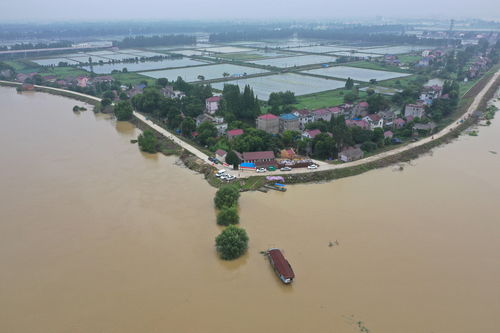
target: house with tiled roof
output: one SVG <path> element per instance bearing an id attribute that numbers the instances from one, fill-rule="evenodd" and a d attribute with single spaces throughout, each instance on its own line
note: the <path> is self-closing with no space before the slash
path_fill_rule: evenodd
<path id="1" fill-rule="evenodd" d="M 364 154 L 362 150 L 359 148 L 351 147 L 347 147 L 342 150 L 338 155 L 338 157 L 341 161 L 345 162 L 349 162 L 357 160 L 363 158 Z"/>
<path id="2" fill-rule="evenodd" d="M 216 150 L 215 154 L 215 158 L 222 162 L 225 162 L 225 159 L 227 155 L 227 152 L 221 149 L 217 149 L 219 150 Z"/>
<path id="3" fill-rule="evenodd" d="M 362 120 L 366 121 L 369 125 L 371 130 L 373 130 L 376 128 L 383 128 L 384 122 L 383 118 L 380 115 L 376 114 L 370 114 L 365 117 Z"/>
<path id="4" fill-rule="evenodd" d="M 367 102 L 363 101 L 364 102 L 360 102 L 354 106 L 353 111 L 352 110 L 353 117 L 363 117 L 367 115 L 368 113 L 368 109 L 369 105 Z"/>
<path id="5" fill-rule="evenodd" d="M 318 135 L 322 133 L 321 132 L 319 129 L 314 129 L 310 130 L 305 130 L 302 134 L 302 135 L 304 138 L 313 139 Z"/>
<path id="6" fill-rule="evenodd" d="M 401 128 L 405 126 L 406 122 L 406 121 L 401 118 L 398 118 L 393 121 L 393 126 L 396 128 Z"/>
<path id="7" fill-rule="evenodd" d="M 206 112 L 210 114 L 214 114 L 219 108 L 221 97 L 219 96 L 213 96 L 206 99 Z"/>
<path id="8" fill-rule="evenodd" d="M 228 124 L 224 122 L 224 118 L 222 117 L 212 116 L 208 114 L 203 113 L 195 118 L 196 123 L 196 127 L 199 127 L 202 123 L 206 122 L 210 122 L 214 125 L 217 130 L 219 136 L 223 135 L 225 134 L 227 130 Z"/>
<path id="9" fill-rule="evenodd" d="M 299 127 L 302 131 L 308 123 L 312 123 L 314 121 L 314 117 L 311 111 L 309 110 L 303 109 L 301 110 L 296 110 L 292 112 L 294 115 L 298 117 L 299 121 Z"/>
<path id="10" fill-rule="evenodd" d="M 276 165 L 275 156 L 273 151 L 258 151 L 256 152 L 244 152 L 240 154 L 237 154 L 242 164 L 243 163 L 254 163 L 256 167 L 263 167 L 274 166 Z"/>
<path id="11" fill-rule="evenodd" d="M 419 99 L 426 105 L 431 105 L 433 101 L 434 100 L 441 97 L 442 87 L 438 85 L 433 85 L 431 86 L 424 86 L 420 95 Z"/>
<path id="12" fill-rule="evenodd" d="M 229 140 L 231 140 L 236 137 L 241 135 L 244 134 L 244 130 L 242 129 L 234 129 L 232 130 L 228 130 L 226 133 L 227 136 Z"/>
<path id="13" fill-rule="evenodd" d="M 77 77 L 77 86 L 82 88 L 87 87 L 89 81 L 89 77 L 85 76 L 81 76 Z"/>
<path id="14" fill-rule="evenodd" d="M 423 104 L 406 104 L 405 109 L 404 116 L 407 118 L 411 116 L 412 117 L 417 118 L 423 118 L 425 114 L 425 105 Z"/>
<path id="15" fill-rule="evenodd" d="M 257 129 L 259 129 L 271 134 L 279 134 L 280 124 L 279 118 L 275 115 L 271 114 L 267 113 L 269 114 L 262 115 L 258 117 L 256 121 L 256 125 Z"/>
<path id="16" fill-rule="evenodd" d="M 323 120 L 328 122 L 331 120 L 332 114 L 331 110 L 328 108 L 320 108 L 322 109 L 317 109 L 312 111 L 312 113 L 314 117 L 314 121 L 316 121 Z"/>
<path id="17" fill-rule="evenodd" d="M 354 119 L 352 120 L 346 120 L 345 122 L 348 127 L 354 127 L 356 126 L 366 130 L 370 130 L 370 126 L 368 122 L 364 120 Z"/>
<path id="18" fill-rule="evenodd" d="M 295 115 L 292 113 L 289 113 L 285 114 L 281 114 L 279 117 L 279 126 L 280 132 L 283 132 L 288 130 L 293 131 L 299 131 L 300 126 L 299 125 L 299 118 Z"/>

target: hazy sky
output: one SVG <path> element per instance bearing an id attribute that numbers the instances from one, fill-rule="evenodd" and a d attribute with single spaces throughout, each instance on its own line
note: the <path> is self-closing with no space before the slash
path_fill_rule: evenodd
<path id="1" fill-rule="evenodd" d="M 180 0 L 176 1 L 170 0 L 65 0 L 0 0 L 0 20 L 5 22 L 33 20 L 53 21 L 69 20 L 90 21 L 99 20 L 146 19 L 270 19 L 283 19 L 290 18 L 297 19 L 357 17 L 374 17 L 378 15 L 386 17 L 428 17 L 457 18 L 470 17 L 500 20 L 500 0 L 478 0 L 474 1 L 456 0 L 420 0 L 416 1 L 402 0 L 294 0 Z"/>

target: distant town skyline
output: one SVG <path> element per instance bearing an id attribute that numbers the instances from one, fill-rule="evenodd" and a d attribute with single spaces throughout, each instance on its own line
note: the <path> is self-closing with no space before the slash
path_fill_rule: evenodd
<path id="1" fill-rule="evenodd" d="M 11 23 L 19 22 L 40 21 L 44 22 L 73 20 L 82 21 L 109 20 L 124 20 L 128 19 L 143 20 L 152 19 L 157 20 L 164 19 L 179 20 L 183 19 L 208 20 L 267 19 L 265 20 L 307 19 L 375 18 L 375 16 L 409 18 L 415 17 L 444 18 L 478 18 L 490 20 L 500 20 L 500 5 L 498 0 L 480 0 L 472 2 L 457 2 L 453 0 L 445 0 L 439 1 L 423 0 L 411 3 L 407 1 L 389 0 L 370 1 L 364 0 L 354 2 L 334 0 L 321 0 L 299 1 L 277 0 L 271 1 L 257 0 L 246 2 L 241 2 L 226 0 L 203 1 L 199 0 L 185 0 L 181 2 L 154 0 L 144 0 L 140 2 L 110 0 L 105 2 L 96 0 L 79 1 L 69 0 L 63 2 L 54 0 L 39 1 L 35 0 L 23 1 L 1 1 L 0 6 L 0 20 Z"/>

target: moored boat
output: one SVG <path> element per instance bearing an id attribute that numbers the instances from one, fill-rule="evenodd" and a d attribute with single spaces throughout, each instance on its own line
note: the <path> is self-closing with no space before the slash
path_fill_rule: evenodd
<path id="1" fill-rule="evenodd" d="M 282 254 L 281 250 L 276 248 L 272 248 L 267 251 L 268 258 L 276 273 L 283 283 L 289 284 L 294 280 L 295 275 L 291 266 Z"/>

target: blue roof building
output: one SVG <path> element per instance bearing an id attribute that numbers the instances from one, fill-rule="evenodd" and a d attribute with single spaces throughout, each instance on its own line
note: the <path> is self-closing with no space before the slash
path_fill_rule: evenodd
<path id="1" fill-rule="evenodd" d="M 280 132 L 283 132 L 288 130 L 293 131 L 299 131 L 299 118 L 295 115 L 291 113 L 287 113 L 285 114 L 281 114 L 279 117 L 279 122 Z"/>

